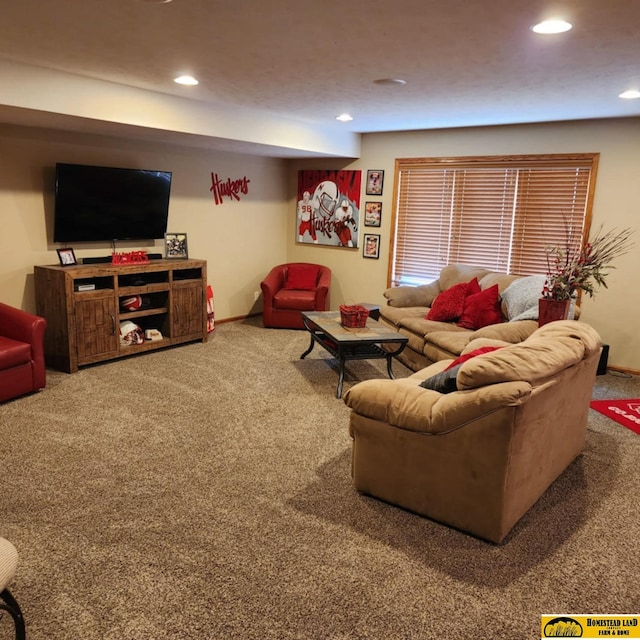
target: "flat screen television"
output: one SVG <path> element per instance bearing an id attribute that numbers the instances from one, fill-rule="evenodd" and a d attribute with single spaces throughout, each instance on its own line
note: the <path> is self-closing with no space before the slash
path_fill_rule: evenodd
<path id="1" fill-rule="evenodd" d="M 100 241 L 111 242 L 118 240 L 147 240 L 163 238 L 167 228 L 168 211 L 172 173 L 165 171 L 118 168 L 62 163 L 57 163 L 55 180 L 54 241 L 63 243 Z"/>

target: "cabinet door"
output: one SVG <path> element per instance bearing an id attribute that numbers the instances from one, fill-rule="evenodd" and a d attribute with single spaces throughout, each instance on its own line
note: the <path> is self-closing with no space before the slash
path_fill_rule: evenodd
<path id="1" fill-rule="evenodd" d="M 100 298 L 94 298 L 83 300 L 76 300 L 75 306 L 76 332 L 78 363 L 82 364 L 101 360 L 106 356 L 117 355 L 119 343 L 119 328 L 117 324 L 116 306 L 114 296 Z"/>
<path id="2" fill-rule="evenodd" d="M 202 337 L 204 330 L 204 323 L 205 313 L 203 288 L 201 283 L 196 284 L 182 285 L 174 285 L 172 294 L 173 298 L 172 321 L 172 338 L 197 337 Z"/>

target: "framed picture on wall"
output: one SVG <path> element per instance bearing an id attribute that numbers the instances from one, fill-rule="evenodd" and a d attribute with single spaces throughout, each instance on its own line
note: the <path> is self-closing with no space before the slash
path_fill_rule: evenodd
<path id="1" fill-rule="evenodd" d="M 62 249 L 57 249 L 57 253 L 59 258 L 60 264 L 63 266 L 67 266 L 76 265 L 77 262 L 73 248 L 64 248 Z"/>
<path id="2" fill-rule="evenodd" d="M 365 202 L 365 210 L 364 225 L 368 227 L 381 227 L 381 222 L 382 202 L 371 202 L 367 201 L 369 202 Z"/>
<path id="3" fill-rule="evenodd" d="M 298 199 L 296 217 L 296 228 L 297 242 L 306 244 L 331 246 L 349 248 L 359 247 L 360 210 L 362 171 L 358 170 L 301 170 L 298 174 Z"/>
<path id="4" fill-rule="evenodd" d="M 367 170 L 366 187 L 366 195 L 382 195 L 383 191 L 384 174 L 384 170 Z"/>
<path id="5" fill-rule="evenodd" d="M 380 251 L 380 235 L 376 234 L 364 234 L 364 238 L 363 257 L 367 258 L 378 259 Z"/>
<path id="6" fill-rule="evenodd" d="M 167 259 L 187 259 L 188 255 L 187 234 L 185 233 L 165 233 L 165 254 Z"/>

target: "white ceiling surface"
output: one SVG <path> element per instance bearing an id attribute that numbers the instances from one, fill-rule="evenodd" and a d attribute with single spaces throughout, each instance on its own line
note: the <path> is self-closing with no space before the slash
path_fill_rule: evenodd
<path id="1" fill-rule="evenodd" d="M 617 95 L 628 88 L 640 89 L 640 0 L 376 0 L 176 0 L 163 4 L 142 0 L 64 0 L 54 3 L 37 0 L 0 0 L 0 121 L 133 136 L 284 157 L 359 154 L 358 133 L 636 116 L 640 116 L 640 100 L 622 100 Z M 553 37 L 531 33 L 530 25 L 556 15 L 574 23 L 573 30 Z M 201 80 L 197 87 L 178 86 L 172 78 L 186 72 Z M 379 86 L 373 81 L 382 78 L 406 79 L 405 86 Z M 334 118 L 342 112 L 352 113 L 354 120 L 343 125 Z"/>

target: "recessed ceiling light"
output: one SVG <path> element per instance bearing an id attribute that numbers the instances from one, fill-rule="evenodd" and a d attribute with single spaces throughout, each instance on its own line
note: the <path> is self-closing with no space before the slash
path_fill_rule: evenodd
<path id="1" fill-rule="evenodd" d="M 150 4 L 166 4 L 172 2 L 172 0 L 137 0 L 138 2 Z"/>
<path id="2" fill-rule="evenodd" d="M 556 34 L 568 31 L 572 28 L 572 24 L 562 19 L 550 19 L 539 23 L 531 27 L 531 30 L 539 34 Z"/>
<path id="3" fill-rule="evenodd" d="M 406 81 L 401 79 L 395 78 L 382 78 L 380 79 L 374 80 L 374 83 L 383 86 L 401 86 L 406 84 Z"/>
<path id="4" fill-rule="evenodd" d="M 350 114 L 346 113 L 344 113 L 336 117 L 336 119 L 342 122 L 348 122 L 353 120 L 353 118 Z"/>
<path id="5" fill-rule="evenodd" d="M 617 97 L 624 99 L 636 99 L 640 98 L 640 91 L 633 89 L 632 89 L 624 91 Z"/>
<path id="6" fill-rule="evenodd" d="M 199 84 L 199 81 L 192 76 L 188 75 L 182 75 L 175 78 L 174 81 L 175 82 L 182 85 L 194 86 Z"/>

